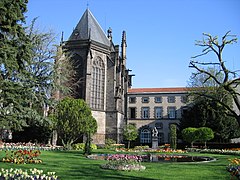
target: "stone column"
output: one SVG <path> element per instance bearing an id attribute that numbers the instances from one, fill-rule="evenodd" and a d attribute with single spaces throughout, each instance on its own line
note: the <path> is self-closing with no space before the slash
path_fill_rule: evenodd
<path id="1" fill-rule="evenodd" d="M 153 149 L 157 149 L 158 147 L 158 137 L 154 136 L 152 138 L 152 147 Z"/>

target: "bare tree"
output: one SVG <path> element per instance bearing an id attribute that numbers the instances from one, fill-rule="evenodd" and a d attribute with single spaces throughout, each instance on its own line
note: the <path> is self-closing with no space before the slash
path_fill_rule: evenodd
<path id="1" fill-rule="evenodd" d="M 196 41 L 196 45 L 203 48 L 202 53 L 196 56 L 192 57 L 189 67 L 194 68 L 197 72 L 192 75 L 196 77 L 200 75 L 204 75 L 205 79 L 204 78 L 203 83 L 207 83 L 209 80 L 213 81 L 217 84 L 216 88 L 223 89 L 227 95 L 231 96 L 236 107 L 237 111 L 235 111 L 229 103 L 227 103 L 221 99 L 217 98 L 214 96 L 209 95 L 209 93 L 200 93 L 197 95 L 203 96 L 209 99 L 218 103 L 226 109 L 226 114 L 235 118 L 236 118 L 240 127 L 240 113 L 239 115 L 240 109 L 240 93 L 238 90 L 240 83 L 239 73 L 238 75 L 239 70 L 233 71 L 226 67 L 226 63 L 223 59 L 222 53 L 226 45 L 237 43 L 237 39 L 236 35 L 231 35 L 229 30 L 220 40 L 217 36 L 213 36 L 209 34 L 203 33 L 203 40 L 199 41 Z M 215 54 L 217 58 L 216 61 L 209 62 L 199 61 L 195 60 L 201 57 L 212 53 Z M 212 73 L 206 69 L 213 68 L 218 71 L 212 71 Z M 218 78 L 218 74 L 223 74 L 223 78 Z"/>

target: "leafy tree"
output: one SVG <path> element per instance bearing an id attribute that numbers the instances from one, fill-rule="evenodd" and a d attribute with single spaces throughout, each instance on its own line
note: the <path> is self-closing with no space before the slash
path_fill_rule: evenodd
<path id="1" fill-rule="evenodd" d="M 24 14 L 27 10 L 27 0 L 1 0 L 0 7 L 0 62 L 1 68 L 0 70 L 1 74 L 0 79 L 3 80 L 7 79 L 11 79 L 24 70 L 24 65 L 30 61 L 31 54 L 30 50 L 31 46 L 30 40 L 26 34 L 24 30 L 23 23 L 25 23 L 25 18 Z"/>
<path id="2" fill-rule="evenodd" d="M 232 106 L 232 97 L 221 87 L 217 84 L 213 78 L 207 78 L 207 74 L 197 73 L 193 73 L 190 79 L 190 85 L 192 90 L 189 95 L 192 99 L 192 103 L 188 110 L 184 111 L 180 125 L 180 130 L 189 127 L 201 127 L 203 126 L 211 128 L 215 134 L 215 141 L 224 141 L 233 138 L 238 137 L 240 134 L 239 128 L 235 128 L 237 124 L 237 120 L 233 117 L 227 115 L 228 109 L 216 101 L 213 101 L 207 97 L 211 97 L 210 96 L 217 100 L 222 101 L 231 108 Z M 207 68 L 205 71 L 213 74 L 218 81 L 222 81 L 224 77 L 224 74 L 220 72 L 215 68 Z"/>
<path id="3" fill-rule="evenodd" d="M 171 145 L 171 148 L 176 149 L 177 147 L 177 128 L 176 124 L 171 124 L 170 127 L 170 138 L 171 136 L 170 140 L 171 144 L 170 142 Z"/>
<path id="4" fill-rule="evenodd" d="M 84 123 L 84 127 L 85 127 L 82 132 L 83 132 L 86 137 L 84 152 L 84 154 L 88 155 L 91 154 L 91 149 L 92 151 L 91 144 L 91 140 L 92 140 L 91 138 L 94 133 L 96 133 L 97 129 L 97 121 L 92 117 L 94 116 L 89 116 L 88 119 L 86 119 Z"/>
<path id="5" fill-rule="evenodd" d="M 57 122 L 56 121 L 58 135 L 62 141 L 63 144 L 66 149 L 71 149 L 71 145 L 81 137 L 82 137 L 85 132 L 87 136 L 87 141 L 88 141 L 86 145 L 88 145 L 90 140 L 91 140 L 91 135 L 96 132 L 97 128 L 97 124 L 95 119 L 92 116 L 91 111 L 87 104 L 86 104 L 84 100 L 80 99 L 75 99 L 67 97 L 66 97 L 57 104 L 56 110 L 54 114 L 54 118 Z"/>
<path id="6" fill-rule="evenodd" d="M 231 35 L 229 30 L 220 40 L 217 36 L 213 36 L 209 34 L 203 34 L 204 37 L 202 41 L 196 41 L 196 45 L 203 48 L 202 53 L 196 56 L 194 56 L 190 62 L 190 67 L 195 69 L 197 71 L 192 76 L 197 76 L 202 75 L 204 78 L 202 82 L 204 83 L 208 81 L 208 80 L 212 80 L 216 84 L 215 88 L 220 89 L 223 94 L 231 97 L 236 107 L 237 111 L 236 111 L 232 108 L 232 104 L 229 104 L 229 102 L 225 102 L 222 98 L 216 98 L 216 96 L 208 93 L 204 93 L 204 91 L 196 91 L 195 94 L 205 97 L 210 100 L 216 102 L 220 106 L 226 109 L 225 113 L 229 116 L 234 117 L 237 121 L 240 127 L 240 114 L 236 113 L 240 110 L 240 97 L 239 99 L 240 94 L 237 89 L 240 83 L 240 79 L 235 77 L 239 77 L 238 71 L 234 70 L 230 70 L 226 65 L 226 60 L 223 60 L 223 51 L 226 46 L 237 42 L 236 35 Z M 216 55 L 216 60 L 207 62 L 199 60 L 197 61 L 196 59 L 209 54 L 212 53 Z M 214 73 L 213 73 L 207 69 L 211 68 L 215 69 Z M 223 77 L 219 79 L 217 75 L 223 73 Z"/>
<path id="7" fill-rule="evenodd" d="M 205 147 L 207 147 L 206 145 L 206 141 L 208 141 L 214 138 L 214 133 L 211 128 L 205 127 L 201 127 L 197 129 L 198 137 L 199 137 L 199 141 L 203 142 L 205 143 Z"/>
<path id="8" fill-rule="evenodd" d="M 183 129 L 181 133 L 182 133 L 182 136 L 185 141 L 191 143 L 191 147 L 193 147 L 193 143 L 197 141 L 199 138 L 197 133 L 195 132 L 197 132 L 197 128 L 194 128 L 191 127 Z"/>
<path id="9" fill-rule="evenodd" d="M 32 59 L 28 66 L 27 65 L 27 70 L 31 77 L 28 81 L 28 85 L 32 90 L 33 94 L 31 98 L 32 100 L 31 106 L 33 104 L 38 104 L 41 109 L 41 110 L 48 105 L 51 104 L 50 100 L 53 83 L 54 61 L 53 57 L 56 53 L 56 47 L 54 46 L 55 40 L 55 34 L 51 31 L 45 32 L 41 31 L 35 27 L 35 25 L 37 18 L 34 18 L 30 26 L 27 31 L 27 33 L 32 43 Z"/>
<path id="10" fill-rule="evenodd" d="M 192 105 L 183 113 L 179 128 L 182 130 L 188 127 L 193 127 L 197 128 L 202 127 L 207 127 L 211 128 L 214 132 L 215 136 L 213 140 L 222 142 L 232 138 L 238 137 L 240 134 L 240 129 L 235 127 L 239 125 L 238 124 L 235 118 L 227 116 L 224 111 L 225 111 L 225 108 L 217 103 L 206 98 L 201 96 L 199 97 L 194 99 Z M 216 93 L 216 95 L 220 95 L 222 93 L 218 92 L 220 93 Z M 210 92 L 205 92 L 208 93 Z"/>
<path id="11" fill-rule="evenodd" d="M 23 81 L 28 78 L 26 70 L 26 66 L 30 63 L 31 59 L 31 42 L 29 38 L 26 34 L 24 30 L 23 24 L 25 23 L 25 19 L 24 14 L 27 10 L 27 0 L 17 1 L 19 0 L 2 0 L 0 3 L 0 70 L 0 128 L 10 129 L 15 130 L 20 130 L 28 124 L 25 121 L 25 117 L 31 115 L 32 110 L 28 108 L 29 99 L 29 95 L 31 95 L 31 90 L 27 87 L 25 87 L 26 81 Z"/>
<path id="12" fill-rule="evenodd" d="M 61 42 L 60 46 L 57 46 L 57 50 L 55 55 L 54 58 L 55 59 L 53 68 L 52 77 L 53 75 L 52 83 L 52 87 L 51 91 L 52 97 L 53 102 L 51 107 L 51 111 L 54 111 L 55 107 L 58 102 L 59 101 L 65 97 L 69 97 L 72 91 L 71 82 L 74 76 L 75 72 L 72 62 L 70 61 L 70 57 L 69 53 L 65 52 L 63 48 L 63 44 Z M 51 117 L 53 123 L 52 130 L 52 145 L 56 145 L 58 136 L 57 133 L 57 129 L 55 121 Z"/>
<path id="13" fill-rule="evenodd" d="M 47 107 L 52 106 L 52 100 L 50 99 L 51 95 L 51 91 L 53 86 L 53 74 L 54 62 L 53 57 L 56 53 L 56 49 L 53 45 L 55 39 L 55 35 L 51 31 L 47 32 L 43 32 L 38 29 L 37 30 L 35 25 L 37 18 L 35 18 L 32 22 L 30 26 L 26 30 L 26 32 L 31 41 L 32 46 L 31 51 L 32 57 L 30 62 L 25 65 L 25 74 L 20 81 L 24 84 L 24 88 L 28 90 L 28 96 L 25 100 L 27 106 L 31 111 L 26 118 L 26 123 L 29 127 L 24 127 L 22 132 L 15 133 L 14 136 L 21 136 L 28 141 L 31 140 L 37 140 L 46 143 L 46 139 L 50 134 L 51 121 L 47 117 Z M 29 133 L 36 131 L 35 135 L 29 136 Z"/>
<path id="14" fill-rule="evenodd" d="M 136 139 L 138 136 L 138 132 L 136 126 L 132 124 L 127 124 L 124 129 L 123 134 L 125 139 L 128 140 L 128 150 L 130 147 L 130 142 L 134 140 L 136 140 Z"/>

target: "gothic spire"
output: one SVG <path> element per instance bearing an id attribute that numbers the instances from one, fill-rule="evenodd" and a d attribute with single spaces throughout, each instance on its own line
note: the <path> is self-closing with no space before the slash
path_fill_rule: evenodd
<path id="1" fill-rule="evenodd" d="M 88 8 L 87 8 L 77 25 L 73 31 L 69 39 L 70 40 L 89 40 L 89 38 L 89 37 L 91 38 L 90 40 L 92 40 L 105 45 L 110 46 L 110 42 L 99 24 Z"/>
<path id="2" fill-rule="evenodd" d="M 122 36 L 122 41 L 121 45 L 122 49 L 122 59 L 125 60 L 126 60 L 126 46 L 127 48 L 126 39 L 126 31 L 123 31 Z"/>

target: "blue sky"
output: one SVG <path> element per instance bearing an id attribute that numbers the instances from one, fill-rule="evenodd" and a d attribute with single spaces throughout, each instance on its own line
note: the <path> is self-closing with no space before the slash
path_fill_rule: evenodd
<path id="1" fill-rule="evenodd" d="M 186 86 L 191 74 L 194 71 L 188 67 L 191 57 L 200 53 L 202 48 L 195 46 L 195 40 L 202 40 L 202 33 L 208 33 L 221 37 L 229 30 L 239 38 L 240 36 L 240 0 L 30 0 L 28 4 L 27 22 L 29 23 L 34 17 L 38 17 L 38 26 L 45 31 L 51 29 L 58 34 L 58 42 L 60 39 L 60 35 L 63 30 L 64 34 L 64 40 L 68 39 L 73 29 L 77 24 L 88 5 L 88 7 L 99 23 L 105 32 L 111 26 L 113 33 L 113 40 L 115 44 L 121 44 L 122 31 L 125 30 L 127 34 L 127 66 L 135 76 L 133 79 L 133 87 L 181 87 Z M 227 46 L 224 52 L 224 59 L 230 69 L 240 70 L 240 41 L 236 44 Z M 215 56 L 205 56 L 206 61 L 214 61 Z"/>

